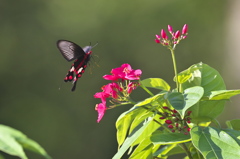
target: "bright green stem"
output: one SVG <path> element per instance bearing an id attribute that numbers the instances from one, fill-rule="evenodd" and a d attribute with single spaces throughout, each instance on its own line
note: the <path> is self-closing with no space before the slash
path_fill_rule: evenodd
<path id="1" fill-rule="evenodd" d="M 142 87 L 149 95 L 154 96 L 154 94 L 143 85 L 142 85 L 140 81 L 140 87 Z"/>
<path id="2" fill-rule="evenodd" d="M 174 52 L 174 49 L 170 49 L 171 51 L 173 63 L 175 76 L 177 91 L 179 92 L 180 91 L 179 88 L 178 76 L 176 75 L 178 75 L 177 70 L 177 66 Z"/>

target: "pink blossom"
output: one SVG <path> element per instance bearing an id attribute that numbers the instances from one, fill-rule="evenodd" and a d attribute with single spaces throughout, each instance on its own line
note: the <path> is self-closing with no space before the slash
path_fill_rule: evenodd
<path id="1" fill-rule="evenodd" d="M 139 86 L 139 83 L 137 82 L 130 82 L 127 87 L 127 91 L 129 95 L 133 90 L 134 90 L 138 87 L 136 86 Z"/>
<path id="2" fill-rule="evenodd" d="M 99 123 L 103 117 L 105 113 L 107 108 L 106 105 L 107 104 L 101 103 L 100 103 L 96 105 L 95 109 L 98 113 L 98 117 L 97 122 Z"/>
<path id="3" fill-rule="evenodd" d="M 123 91 L 121 87 L 116 83 L 110 83 L 106 85 L 103 87 L 103 92 L 105 92 L 107 94 L 111 95 L 113 99 L 114 97 L 115 99 L 118 98 L 118 92 L 121 91 L 119 92 Z"/>
<path id="4" fill-rule="evenodd" d="M 110 96 L 110 94 L 103 92 L 97 92 L 94 96 L 94 98 L 100 98 L 102 102 L 102 103 L 106 103 L 106 99 Z"/>
<path id="5" fill-rule="evenodd" d="M 111 70 L 112 75 L 107 75 L 103 76 L 104 79 L 109 80 L 116 80 L 120 79 L 125 80 L 138 80 L 140 77 L 142 73 L 143 72 L 139 69 L 136 70 L 132 69 L 130 65 L 128 64 L 122 64 L 121 67 L 116 68 Z"/>

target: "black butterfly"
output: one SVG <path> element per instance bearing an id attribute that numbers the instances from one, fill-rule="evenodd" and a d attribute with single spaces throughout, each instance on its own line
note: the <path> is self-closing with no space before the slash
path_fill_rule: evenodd
<path id="1" fill-rule="evenodd" d="M 76 85 L 78 78 L 80 78 L 84 72 L 90 59 L 90 56 L 92 52 L 92 50 L 91 52 L 92 46 L 86 46 L 83 48 L 82 48 L 76 44 L 70 41 L 64 40 L 58 40 L 57 42 L 57 46 L 64 58 L 68 61 L 70 61 L 75 60 L 67 74 L 65 78 L 64 79 L 65 82 L 72 81 L 73 79 L 73 86 L 71 90 L 73 91 L 76 89 Z M 74 74 L 75 72 L 75 76 L 74 78 Z"/>

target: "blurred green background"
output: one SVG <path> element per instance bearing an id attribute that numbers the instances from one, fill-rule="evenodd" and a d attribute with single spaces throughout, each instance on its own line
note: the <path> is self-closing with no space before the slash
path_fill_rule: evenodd
<path id="1" fill-rule="evenodd" d="M 186 69 L 191 65 L 201 61 L 215 68 L 222 74 L 228 89 L 239 88 L 237 66 L 231 61 L 237 58 L 234 54 L 234 41 L 231 36 L 235 37 L 239 31 L 229 29 L 238 18 L 232 18 L 234 14 L 232 8 L 240 7 L 238 1 L 214 0 L 200 0 L 196 1 L 188 0 L 141 0 L 135 1 L 123 0 L 119 1 L 99 0 L 41 0 L 37 1 L 27 0 L 0 0 L 0 45 L 1 49 L 0 66 L 0 122 L 21 131 L 42 145 L 54 159 L 91 159 L 95 158 L 102 159 L 110 159 L 116 153 L 117 149 L 115 122 L 119 115 L 131 106 L 126 106 L 110 110 L 106 114 L 100 124 L 96 123 L 97 113 L 93 108 L 101 100 L 92 98 L 95 93 L 101 91 L 100 87 L 108 82 L 103 80 L 102 76 L 109 73 L 111 69 L 119 66 L 124 63 L 130 63 L 134 69 L 139 69 L 143 71 L 142 79 L 152 77 L 159 77 L 165 79 L 174 87 L 172 80 L 174 75 L 171 58 L 168 50 L 154 42 L 155 36 L 162 28 L 167 29 L 168 24 L 172 25 L 175 30 L 181 29 L 184 24 L 189 24 L 189 35 L 187 39 L 181 42 L 177 49 L 176 57 L 179 71 Z M 73 41 L 81 46 L 99 43 L 93 50 L 93 59 L 83 76 L 79 81 L 75 92 L 71 92 L 72 83 L 64 83 L 63 80 L 71 64 L 64 59 L 56 47 L 56 42 L 59 38 Z M 222 121 L 238 117 L 238 111 L 233 102 L 227 105 L 228 111 L 218 118 Z M 137 90 L 141 93 L 132 96 L 140 100 L 147 96 L 144 92 Z M 32 153 L 26 153 L 32 159 L 41 159 L 41 157 Z M 237 102 L 239 98 L 235 97 L 233 101 Z M 8 156 L 7 158 L 16 158 Z"/>

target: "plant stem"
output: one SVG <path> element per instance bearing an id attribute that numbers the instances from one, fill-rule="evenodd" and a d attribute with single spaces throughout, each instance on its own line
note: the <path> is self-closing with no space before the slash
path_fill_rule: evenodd
<path id="1" fill-rule="evenodd" d="M 178 76 L 176 75 L 178 75 L 177 72 L 177 66 L 174 52 L 174 48 L 172 48 L 171 50 L 170 48 L 172 57 L 174 69 L 175 78 L 177 90 L 179 92 L 180 91 L 179 88 Z"/>
<path id="2" fill-rule="evenodd" d="M 182 147 L 185 151 L 189 158 L 189 159 L 193 159 L 193 158 L 185 143 L 182 143 L 181 145 Z"/>
<path id="3" fill-rule="evenodd" d="M 149 95 L 154 96 L 154 94 L 143 85 L 142 85 L 140 81 L 140 87 L 142 87 Z"/>

